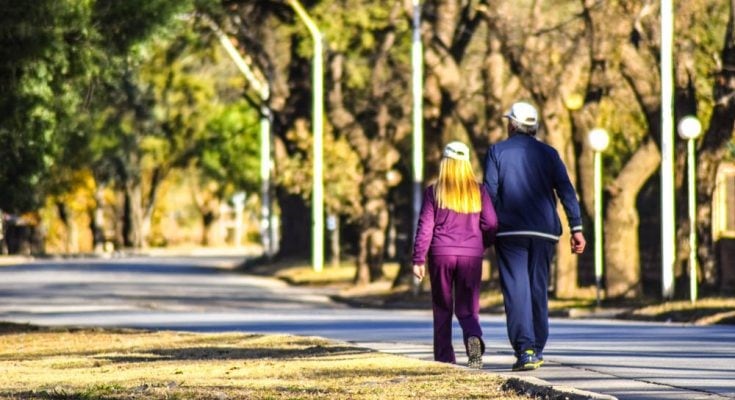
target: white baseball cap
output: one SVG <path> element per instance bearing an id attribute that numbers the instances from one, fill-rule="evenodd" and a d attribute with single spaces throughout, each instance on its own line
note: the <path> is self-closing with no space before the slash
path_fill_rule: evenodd
<path id="1" fill-rule="evenodd" d="M 515 102 L 504 116 L 525 127 L 534 128 L 538 127 L 538 113 L 534 106 L 526 102 Z"/>
<path id="2" fill-rule="evenodd" d="M 443 157 L 449 158 L 457 160 L 469 161 L 469 154 L 470 152 L 468 146 L 461 142 L 457 141 L 453 141 L 446 145 L 443 151 Z"/>

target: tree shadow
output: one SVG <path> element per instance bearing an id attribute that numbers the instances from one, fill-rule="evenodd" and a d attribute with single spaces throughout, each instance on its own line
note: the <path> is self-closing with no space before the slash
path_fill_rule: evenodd
<path id="1" fill-rule="evenodd" d="M 29 324 L 23 324 L 4 322 L 0 322 L 0 335 L 9 335 L 13 334 L 24 333 L 37 332 L 45 330 L 45 328 Z"/>
<path id="2" fill-rule="evenodd" d="M 92 358 L 118 363 L 132 363 L 161 361 L 226 360 L 278 359 L 291 359 L 341 355 L 339 356 L 364 354 L 374 352 L 373 350 L 346 346 L 329 346 L 315 345 L 306 348 L 292 349 L 274 348 L 222 347 L 194 347 L 171 349 L 140 350 L 140 352 L 151 355 L 135 355 L 97 356 Z"/>

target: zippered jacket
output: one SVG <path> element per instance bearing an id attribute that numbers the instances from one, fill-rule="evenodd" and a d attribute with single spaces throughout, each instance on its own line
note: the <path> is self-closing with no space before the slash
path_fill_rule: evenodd
<path id="1" fill-rule="evenodd" d="M 582 231 L 582 223 L 579 204 L 575 190 L 569 179 L 568 173 L 557 151 L 552 147 L 527 134 L 517 134 L 490 147 L 486 155 L 484 183 L 491 198 L 497 214 L 499 226 L 497 236 L 535 236 L 557 241 L 562 233 L 561 223 L 557 211 L 557 197 L 561 200 L 571 231 Z"/>
<path id="2" fill-rule="evenodd" d="M 427 253 L 431 255 L 477 256 L 482 257 L 485 249 L 493 243 L 495 233 L 497 229 L 497 218 L 489 195 L 484 187 L 480 185 L 482 207 L 479 213 L 459 213 L 449 209 L 438 208 L 434 192 L 434 184 L 425 189 L 415 237 L 412 261 L 414 265 L 423 265 L 426 261 Z"/>

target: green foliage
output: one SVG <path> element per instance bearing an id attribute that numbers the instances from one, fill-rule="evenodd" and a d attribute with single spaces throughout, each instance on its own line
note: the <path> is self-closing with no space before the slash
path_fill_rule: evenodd
<path id="1" fill-rule="evenodd" d="M 676 26 L 676 57 L 680 64 L 685 66 L 690 70 L 697 96 L 697 110 L 698 118 L 703 121 L 709 121 L 714 105 L 712 93 L 715 75 L 712 71 L 718 71 L 721 63 L 720 56 L 728 18 L 728 7 L 726 2 L 702 2 L 696 1 L 682 3 L 677 11 Z"/>
<path id="2" fill-rule="evenodd" d="M 372 60 L 381 50 L 379 46 L 383 36 L 393 29 L 396 33 L 396 42 L 388 50 L 395 59 L 394 67 L 398 70 L 407 71 L 410 65 L 411 25 L 407 17 L 390 18 L 394 7 L 399 7 L 396 2 L 384 0 L 367 2 L 363 0 L 349 0 L 344 2 L 322 1 L 311 11 L 316 15 L 320 16 L 319 21 L 320 28 L 323 32 L 330 51 L 342 53 L 347 56 L 346 66 L 347 87 L 358 90 L 367 88 L 374 79 L 383 77 L 374 76 Z M 300 42 L 300 52 L 306 56 L 311 55 L 310 40 Z"/>
<path id="3" fill-rule="evenodd" d="M 324 199 L 326 212 L 331 214 L 344 215 L 353 218 L 357 217 L 362 212 L 360 186 L 364 173 L 358 156 L 344 137 L 335 138 L 329 126 L 324 132 L 323 149 L 323 169 L 324 191 L 328 194 Z M 289 132 L 288 137 L 300 151 L 287 159 L 279 160 L 278 173 L 275 179 L 279 185 L 291 193 L 298 194 L 309 202 L 312 191 L 313 163 L 313 138 L 303 125 L 297 124 L 296 128 Z"/>
<path id="4" fill-rule="evenodd" d="M 206 177 L 221 183 L 228 183 L 229 187 L 222 197 L 230 195 L 239 190 L 254 192 L 258 190 L 260 161 L 259 156 L 259 116 L 257 111 L 241 100 L 241 101 L 221 106 L 207 123 L 207 133 L 202 142 L 197 163 Z"/>
<path id="5" fill-rule="evenodd" d="M 83 102 L 83 85 L 88 81 L 96 51 L 88 45 L 96 36 L 87 28 L 90 24 L 88 3 L 69 0 L 27 2 L 18 0 L 5 2 L 0 18 L 0 124 L 0 209 L 16 212 L 23 212 L 34 208 L 40 200 L 38 187 L 60 149 L 55 138 L 63 132 L 73 131 L 78 124 L 73 117 Z"/>
<path id="6" fill-rule="evenodd" d="M 176 14 L 189 10 L 192 5 L 190 1 L 158 0 L 95 0 L 93 10 L 93 17 L 103 38 L 101 43 L 109 53 L 116 55 L 127 56 L 130 50 L 161 31 L 161 27 L 166 27 Z"/>
<path id="7" fill-rule="evenodd" d="M 630 106 L 636 104 L 635 100 L 631 98 L 631 93 L 620 90 L 613 96 L 605 97 L 600 103 L 598 113 L 597 126 L 604 126 L 610 136 L 610 146 L 605 152 L 605 179 L 613 179 L 622 169 L 638 148 L 648 133 L 647 123 L 642 113 L 638 109 Z"/>
<path id="8" fill-rule="evenodd" d="M 31 2 L 19 0 L 5 1 L 0 19 L 0 158 L 0 208 L 11 211 L 20 212 L 35 208 L 43 197 L 44 185 L 49 191 L 64 185 L 64 180 L 48 180 L 51 169 L 63 169 L 82 160 L 90 132 L 90 104 L 100 81 L 106 82 L 119 66 L 129 60 L 129 51 L 172 19 L 173 15 L 187 8 L 188 2 L 165 0 L 150 1 L 70 0 L 42 0 Z"/>

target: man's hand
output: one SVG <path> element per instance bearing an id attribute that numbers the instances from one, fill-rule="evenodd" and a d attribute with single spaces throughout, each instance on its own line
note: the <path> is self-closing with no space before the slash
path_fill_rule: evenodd
<path id="1" fill-rule="evenodd" d="M 415 277 L 420 281 L 424 278 L 425 274 L 425 265 L 413 265 L 413 272 Z"/>
<path id="2" fill-rule="evenodd" d="M 586 241 L 582 232 L 581 231 L 577 231 L 572 233 L 571 242 L 571 249 L 573 253 L 580 254 L 584 251 L 586 245 Z"/>

